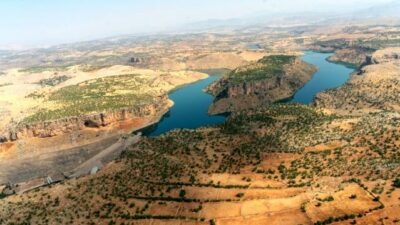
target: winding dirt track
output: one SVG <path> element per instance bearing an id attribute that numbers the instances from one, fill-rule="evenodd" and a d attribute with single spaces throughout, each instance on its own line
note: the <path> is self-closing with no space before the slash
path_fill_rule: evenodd
<path id="1" fill-rule="evenodd" d="M 132 145 L 140 141 L 141 135 L 139 134 L 134 136 L 126 138 L 120 138 L 117 142 L 113 144 L 96 155 L 83 163 L 76 168 L 72 171 L 72 175 L 69 176 L 69 178 L 74 178 L 89 174 L 91 172 L 92 168 L 97 167 L 99 170 L 103 165 L 104 161 L 110 161 L 106 159 L 115 158 L 112 156 L 119 155 L 127 146 Z"/>

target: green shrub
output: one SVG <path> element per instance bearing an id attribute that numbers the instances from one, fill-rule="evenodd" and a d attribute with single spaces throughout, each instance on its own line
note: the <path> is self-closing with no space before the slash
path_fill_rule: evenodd
<path id="1" fill-rule="evenodd" d="M 393 181 L 393 186 L 397 188 L 400 188 L 400 178 L 398 178 Z"/>
<path id="2" fill-rule="evenodd" d="M 244 195 L 244 193 L 237 193 L 236 196 L 238 198 L 242 198 Z"/>

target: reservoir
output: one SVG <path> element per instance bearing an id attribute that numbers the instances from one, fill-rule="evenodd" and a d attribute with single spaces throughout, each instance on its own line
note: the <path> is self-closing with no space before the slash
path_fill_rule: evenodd
<path id="1" fill-rule="evenodd" d="M 214 97 L 211 95 L 203 91 L 206 87 L 214 81 L 220 78 L 224 72 L 215 70 L 215 72 L 209 72 L 209 77 L 192 84 L 190 84 L 176 90 L 169 94 L 169 98 L 174 102 L 174 106 L 170 110 L 162 119 L 159 123 L 145 130 L 143 134 L 150 136 L 156 136 L 177 128 L 189 128 L 193 129 L 198 127 L 220 123 L 225 120 L 225 116 L 220 115 L 214 116 L 208 115 L 208 107 L 212 104 Z"/>
<path id="2" fill-rule="evenodd" d="M 221 115 L 213 116 L 208 115 L 208 107 L 213 103 L 213 96 L 203 91 L 209 84 L 218 79 L 224 73 L 221 71 L 208 72 L 209 76 L 207 79 L 201 80 L 195 83 L 184 86 L 170 93 L 169 98 L 174 102 L 174 106 L 170 110 L 159 123 L 144 130 L 143 133 L 148 136 L 157 136 L 167 132 L 173 129 L 182 128 L 188 128 L 192 129 L 204 126 L 222 123 L 226 117 Z M 345 83 L 349 78 L 354 69 L 343 65 L 330 62 L 326 60 L 333 53 L 322 53 L 306 51 L 302 58 L 304 61 L 317 66 L 318 70 L 309 82 L 295 93 L 293 97 L 285 102 L 290 103 L 297 103 L 308 104 L 312 102 L 316 94 L 322 91 L 333 88 L 339 87 Z"/>
<path id="3" fill-rule="evenodd" d="M 297 91 L 293 97 L 289 102 L 294 102 L 298 103 L 307 104 L 311 103 L 316 95 L 320 92 L 325 90 L 339 87 L 343 85 L 349 78 L 354 69 L 341 64 L 329 62 L 326 58 L 331 57 L 332 53 L 319 53 L 310 51 L 306 51 L 301 58 L 306 62 L 317 66 L 318 71 L 313 75 L 312 79 L 305 84 L 301 89 Z"/>

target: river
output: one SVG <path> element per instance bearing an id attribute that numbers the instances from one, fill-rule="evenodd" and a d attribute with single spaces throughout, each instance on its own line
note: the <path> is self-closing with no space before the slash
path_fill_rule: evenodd
<path id="1" fill-rule="evenodd" d="M 210 72 L 208 78 L 185 86 L 176 90 L 169 94 L 169 97 L 175 104 L 159 123 L 151 127 L 145 129 L 143 133 L 148 136 L 157 136 L 177 128 L 197 128 L 203 126 L 221 123 L 225 120 L 225 116 L 220 115 L 214 116 L 207 115 L 208 107 L 213 103 L 213 96 L 203 91 L 206 87 L 221 76 L 223 72 L 220 71 Z M 292 98 L 285 102 L 293 102 L 297 103 L 308 104 L 312 102 L 316 94 L 325 90 L 338 87 L 344 84 L 348 79 L 354 68 L 346 67 L 345 65 L 333 63 L 326 60 L 333 53 L 322 53 L 306 51 L 302 58 L 305 61 L 318 67 L 318 71 L 313 76 L 311 80 L 307 82 L 305 86 L 298 90 Z"/>
<path id="2" fill-rule="evenodd" d="M 203 91 L 206 87 L 214 81 L 220 78 L 224 72 L 215 70 L 215 72 L 209 72 L 209 77 L 192 84 L 190 84 L 176 90 L 169 94 L 169 98 L 174 102 L 174 106 L 170 110 L 162 119 L 159 123 L 149 128 L 145 129 L 144 134 L 150 136 L 156 136 L 177 128 L 197 128 L 202 126 L 215 124 L 223 122 L 226 117 L 221 115 L 213 116 L 208 115 L 208 107 L 212 104 L 214 97 L 211 95 Z"/>
<path id="3" fill-rule="evenodd" d="M 342 64 L 333 63 L 326 60 L 333 53 L 319 53 L 310 51 L 306 51 L 302 58 L 304 61 L 317 66 L 318 70 L 313 76 L 311 80 L 307 82 L 305 86 L 298 90 L 290 101 L 293 102 L 307 104 L 311 103 L 316 95 L 318 93 L 325 90 L 339 87 L 343 85 L 349 78 L 350 74 L 356 69 L 349 67 Z"/>

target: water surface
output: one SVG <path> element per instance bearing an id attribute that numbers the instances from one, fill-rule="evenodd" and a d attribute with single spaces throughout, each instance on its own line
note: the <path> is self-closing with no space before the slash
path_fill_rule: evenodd
<path id="1" fill-rule="evenodd" d="M 214 81 L 220 78 L 223 72 L 217 71 L 219 72 L 210 72 L 209 77 L 192 84 L 190 84 L 176 90 L 169 94 L 169 98 L 174 102 L 174 105 L 158 124 L 149 128 L 144 131 L 144 135 L 157 136 L 177 128 L 197 128 L 203 126 L 215 124 L 223 122 L 226 117 L 221 115 L 213 116 L 208 115 L 208 107 L 212 104 L 214 97 L 202 90 Z"/>
<path id="2" fill-rule="evenodd" d="M 307 104 L 311 103 L 314 99 L 317 93 L 325 90 L 339 87 L 343 85 L 349 79 L 350 75 L 354 70 L 354 68 L 351 68 L 342 64 L 333 63 L 328 61 L 326 59 L 334 53 L 321 53 L 309 51 L 306 51 L 302 58 L 304 61 L 317 66 L 318 70 L 313 76 L 311 80 L 304 85 L 300 90 L 296 92 L 292 99 L 288 102 L 293 102 Z"/>
<path id="3" fill-rule="evenodd" d="M 261 50 L 262 48 L 260 44 L 256 43 L 250 43 L 252 44 L 248 44 L 247 47 L 249 50 Z"/>
<path id="4" fill-rule="evenodd" d="M 222 71 L 214 72 L 209 72 L 210 76 L 206 79 L 182 87 L 169 94 L 169 98 L 174 102 L 174 106 L 170 110 L 159 123 L 143 130 L 143 134 L 150 136 L 157 136 L 167 132 L 173 129 L 182 128 L 188 128 L 192 129 L 204 126 L 221 123 L 225 120 L 225 116 L 220 115 L 214 116 L 208 115 L 208 107 L 213 103 L 213 96 L 202 90 L 222 75 Z M 295 102 L 304 104 L 308 104 L 312 102 L 316 94 L 327 89 L 339 87 L 345 83 L 354 69 L 345 66 L 341 64 L 330 63 L 326 59 L 333 53 L 320 53 L 308 51 L 301 57 L 305 61 L 318 67 L 318 71 L 313 75 L 312 79 L 294 95 L 290 100 L 284 102 Z"/>

